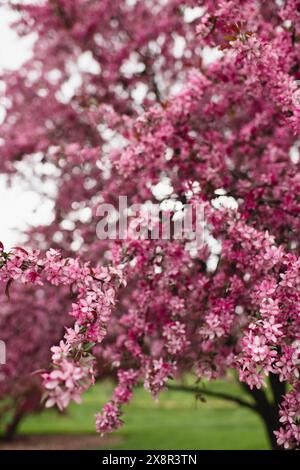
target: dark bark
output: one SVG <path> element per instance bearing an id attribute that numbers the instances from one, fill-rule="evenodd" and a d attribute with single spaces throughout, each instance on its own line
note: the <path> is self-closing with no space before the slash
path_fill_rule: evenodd
<path id="1" fill-rule="evenodd" d="M 3 441 L 12 441 L 16 435 L 17 433 L 18 427 L 21 421 L 25 414 L 25 412 L 21 410 L 16 410 L 11 421 L 10 422 L 7 426 L 3 435 L 2 438 Z"/>
<path id="2" fill-rule="evenodd" d="M 274 436 L 274 431 L 278 429 L 280 425 L 279 418 L 279 408 L 286 390 L 286 383 L 279 381 L 278 375 L 270 374 L 269 379 L 270 387 L 274 398 L 270 400 L 267 396 L 266 392 L 262 389 L 255 389 L 251 390 L 246 384 L 241 384 L 244 390 L 246 390 L 254 399 L 256 406 L 256 410 L 263 422 L 271 446 L 273 450 L 278 450 L 279 448 L 277 444 L 275 434 Z"/>
<path id="3" fill-rule="evenodd" d="M 278 419 L 278 412 L 274 404 L 269 402 L 264 391 L 260 389 L 250 389 L 247 385 L 243 384 L 243 388 L 252 396 L 256 404 L 256 410 L 263 422 L 271 447 L 273 450 L 277 449 L 276 436 L 275 438 L 274 432 L 278 427 L 279 422 Z"/>
<path id="4" fill-rule="evenodd" d="M 21 399 L 16 400 L 15 407 L 12 417 L 1 436 L 1 441 L 9 441 L 13 440 L 17 433 L 19 425 L 22 420 L 27 414 L 35 412 L 41 409 L 41 405 L 40 400 L 41 396 L 39 390 L 35 390 L 31 392 L 26 396 Z"/>

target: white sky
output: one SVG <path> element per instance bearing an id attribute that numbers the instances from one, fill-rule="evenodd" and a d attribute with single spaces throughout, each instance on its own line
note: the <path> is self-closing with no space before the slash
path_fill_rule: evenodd
<path id="1" fill-rule="evenodd" d="M 28 222 L 33 223 L 37 223 L 37 213 L 35 212 L 39 207 L 40 200 L 39 196 L 30 189 L 25 187 L 23 182 L 15 178 L 11 187 L 7 188 L 5 182 L 5 177 L 0 174 L 0 239 L 4 244 L 7 249 L 13 246 L 20 240 L 19 230 L 25 229 Z M 9 69 L 16 69 L 26 60 L 30 57 L 30 47 L 32 43 L 32 38 L 28 38 L 20 40 L 9 26 L 9 22 L 16 17 L 4 7 L 0 8 L 0 70 L 4 68 Z M 1 108 L 0 110 L 0 123 L 2 118 Z"/>

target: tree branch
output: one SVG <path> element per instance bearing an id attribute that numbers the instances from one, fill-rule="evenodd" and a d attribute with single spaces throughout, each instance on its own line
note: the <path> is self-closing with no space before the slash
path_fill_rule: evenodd
<path id="1" fill-rule="evenodd" d="M 286 391 L 286 382 L 281 382 L 279 379 L 278 375 L 276 375 L 272 373 L 270 373 L 269 378 L 274 400 L 274 405 L 275 405 L 277 409 L 281 403 L 284 395 L 285 395 Z"/>
<path id="2" fill-rule="evenodd" d="M 168 385 L 168 390 L 175 391 L 179 391 L 193 393 L 197 396 L 202 395 L 206 395 L 212 397 L 221 399 L 235 403 L 241 406 L 252 410 L 253 411 L 258 411 L 255 405 L 250 403 L 247 401 L 233 395 L 228 394 L 224 392 L 218 392 L 201 388 L 182 385 L 178 385 L 174 384 L 175 385 Z"/>

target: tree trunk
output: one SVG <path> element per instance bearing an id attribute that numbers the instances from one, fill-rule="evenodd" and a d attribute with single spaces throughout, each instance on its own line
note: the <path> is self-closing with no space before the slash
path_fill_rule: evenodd
<path id="1" fill-rule="evenodd" d="M 280 427 L 279 417 L 279 408 L 286 390 L 286 386 L 285 382 L 280 382 L 278 376 L 274 374 L 270 374 L 269 381 L 273 396 L 273 401 L 269 400 L 264 390 L 260 389 L 251 389 L 245 384 L 241 384 L 244 389 L 251 395 L 255 402 L 257 412 L 263 421 L 265 428 L 272 450 L 276 450 L 280 449 L 277 444 L 276 438 L 273 432 Z"/>
<path id="2" fill-rule="evenodd" d="M 30 391 L 23 399 L 17 400 L 17 404 L 15 409 L 11 420 L 8 424 L 1 438 L 2 441 L 12 441 L 17 433 L 18 427 L 20 423 L 26 414 L 36 411 L 40 408 L 40 393 L 37 389 L 37 391 Z"/>
<path id="3" fill-rule="evenodd" d="M 7 441 L 12 441 L 14 438 L 17 432 L 18 427 L 22 419 L 25 414 L 24 412 L 17 410 L 16 411 L 12 419 L 12 421 L 8 424 L 2 437 L 2 440 Z"/>

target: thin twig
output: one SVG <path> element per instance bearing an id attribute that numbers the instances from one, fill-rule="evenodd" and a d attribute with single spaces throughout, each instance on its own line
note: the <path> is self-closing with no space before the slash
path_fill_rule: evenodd
<path id="1" fill-rule="evenodd" d="M 176 385 L 168 385 L 168 389 L 174 391 L 179 391 L 193 393 L 196 395 L 205 395 L 233 402 L 239 405 L 247 408 L 253 411 L 257 411 L 256 406 L 240 398 L 233 395 L 228 394 L 224 392 L 218 392 L 201 388 L 174 384 Z"/>

